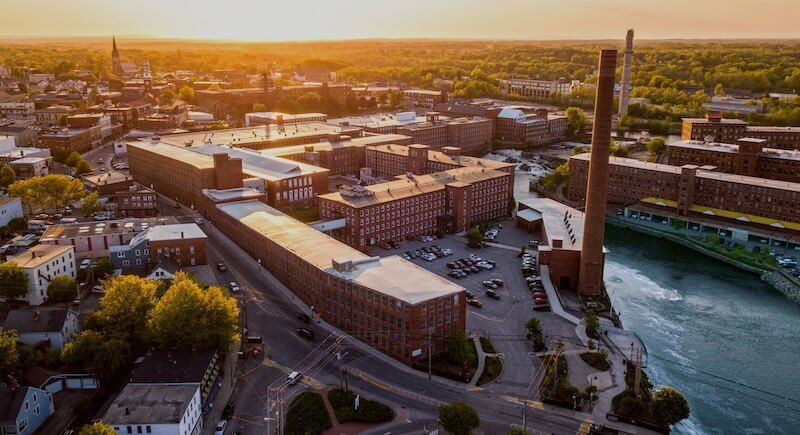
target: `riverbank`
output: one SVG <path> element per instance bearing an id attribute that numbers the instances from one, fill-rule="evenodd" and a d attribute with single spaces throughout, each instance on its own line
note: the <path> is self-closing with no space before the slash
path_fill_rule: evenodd
<path id="1" fill-rule="evenodd" d="M 692 250 L 725 263 L 750 273 L 758 275 L 762 281 L 767 283 L 794 303 L 800 304 L 800 283 L 788 276 L 782 271 L 768 265 L 758 266 L 746 263 L 717 252 L 710 250 L 684 235 L 640 225 L 612 216 L 607 216 L 606 222 L 612 225 L 674 242 Z"/>

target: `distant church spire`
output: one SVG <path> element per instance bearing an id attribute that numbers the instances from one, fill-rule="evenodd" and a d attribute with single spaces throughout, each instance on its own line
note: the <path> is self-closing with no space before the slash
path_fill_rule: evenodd
<path id="1" fill-rule="evenodd" d="M 116 43 L 115 36 L 112 36 L 112 71 L 115 76 L 121 77 L 124 73 L 122 67 L 121 62 Z"/>

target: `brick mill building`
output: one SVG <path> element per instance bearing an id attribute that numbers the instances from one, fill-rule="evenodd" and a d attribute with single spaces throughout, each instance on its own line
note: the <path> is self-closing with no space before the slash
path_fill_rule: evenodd
<path id="1" fill-rule="evenodd" d="M 206 190 L 204 211 L 220 230 L 273 274 L 307 305 L 313 307 L 315 315 L 398 360 L 410 364 L 427 356 L 429 332 L 434 353 L 441 351 L 448 335 L 453 331 L 464 331 L 466 322 L 466 296 L 463 288 L 398 256 L 370 257 L 292 218 L 254 198 L 244 189 L 228 191 Z"/>
<path id="2" fill-rule="evenodd" d="M 791 150 L 800 148 L 800 127 L 760 126 L 751 126 L 744 120 L 724 118 L 719 114 L 712 113 L 703 118 L 683 118 L 682 123 L 682 140 L 692 140 L 728 143 L 734 143 L 739 139 L 746 137 L 760 139 L 764 139 L 766 147 Z"/>
<path id="3" fill-rule="evenodd" d="M 795 182 L 800 182 L 800 151 L 771 148 L 765 147 L 767 139 L 745 138 L 740 138 L 734 144 L 688 140 L 673 142 L 668 145 L 669 159 L 669 164 L 677 166 L 692 164 L 703 166 L 714 166 L 717 171 L 748 176 Z"/>

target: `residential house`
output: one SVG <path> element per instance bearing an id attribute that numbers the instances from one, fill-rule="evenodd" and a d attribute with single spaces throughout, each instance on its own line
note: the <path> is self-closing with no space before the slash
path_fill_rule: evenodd
<path id="1" fill-rule="evenodd" d="M 22 435 L 33 434 L 54 412 L 54 408 L 52 396 L 44 390 L 27 386 L 12 387 L 0 385 L 0 409 L 0 435 Z"/>
<path id="2" fill-rule="evenodd" d="M 193 435 L 200 434 L 203 428 L 202 419 L 200 387 L 193 385 L 185 385 L 141 384 L 129 383 L 121 391 L 104 414 L 102 420 L 111 426 L 118 435 L 137 434 L 182 435 Z"/>
<path id="3" fill-rule="evenodd" d="M 46 345 L 52 349 L 63 350 L 65 344 L 73 340 L 80 328 L 78 313 L 70 309 L 58 308 L 43 308 L 39 309 L 10 310 L 3 327 L 7 330 L 16 330 L 19 336 L 18 341 L 31 346 Z"/>
<path id="4" fill-rule="evenodd" d="M 28 276 L 28 293 L 21 298 L 31 305 L 40 305 L 48 300 L 47 288 L 53 278 L 63 275 L 76 279 L 76 269 L 74 248 L 70 245 L 64 245 L 60 246 L 43 244 L 38 244 L 23 252 L 7 258 L 7 262 L 13 262 L 20 266 Z"/>

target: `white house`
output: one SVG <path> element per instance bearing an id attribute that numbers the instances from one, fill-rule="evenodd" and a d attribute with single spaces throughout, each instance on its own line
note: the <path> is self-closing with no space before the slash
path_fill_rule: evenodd
<path id="1" fill-rule="evenodd" d="M 31 305 L 40 305 L 48 300 L 47 287 L 55 276 L 65 275 L 75 279 L 76 275 L 75 255 L 73 245 L 57 245 L 39 244 L 19 254 L 7 258 L 7 262 L 14 262 L 24 270 L 28 276 L 28 293 L 22 298 Z"/>
<path id="2" fill-rule="evenodd" d="M 51 349 L 63 350 L 65 344 L 72 341 L 80 329 L 78 313 L 69 309 L 57 308 L 45 308 L 41 309 L 10 310 L 3 327 L 7 330 L 16 330 L 19 336 L 18 341 L 35 347 L 41 343 L 47 343 Z"/>
<path id="3" fill-rule="evenodd" d="M 0 197 L 0 227 L 7 226 L 12 219 L 16 218 L 23 217 L 23 211 L 21 199 L 16 197 Z"/>
<path id="4" fill-rule="evenodd" d="M 114 429 L 117 434 L 190 435 L 200 434 L 202 430 L 202 416 L 200 386 L 196 385 L 137 384 L 128 383 L 122 390 L 108 409 L 102 419 Z"/>

